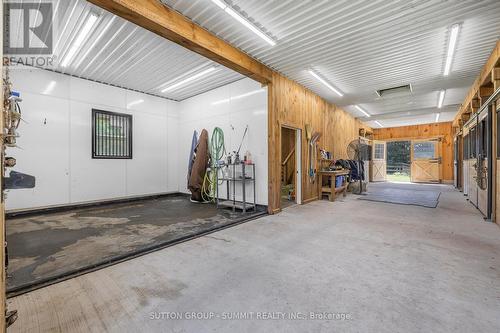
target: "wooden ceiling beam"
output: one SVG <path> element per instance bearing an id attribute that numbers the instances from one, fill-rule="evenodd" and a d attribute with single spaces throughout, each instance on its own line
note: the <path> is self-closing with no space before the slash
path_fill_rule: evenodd
<path id="1" fill-rule="evenodd" d="M 192 22 L 182 15 L 164 5 L 159 0 L 87 0 L 90 2 L 108 11 L 156 34 L 180 45 L 205 57 L 262 83 L 266 84 L 272 81 L 272 70 L 243 52 L 229 44 Z"/>
<path id="2" fill-rule="evenodd" d="M 496 87 L 493 77 L 491 81 L 487 78 L 492 76 L 492 72 L 497 67 L 499 67 L 500 57 L 500 41 L 497 42 L 489 58 L 483 67 L 479 75 L 476 79 L 469 91 L 462 105 L 453 122 L 454 124 L 458 124 L 458 120 L 461 119 L 461 115 L 470 107 L 472 100 L 478 97 L 480 88 L 484 83 L 491 85 L 490 81 L 493 82 L 493 87 Z"/>

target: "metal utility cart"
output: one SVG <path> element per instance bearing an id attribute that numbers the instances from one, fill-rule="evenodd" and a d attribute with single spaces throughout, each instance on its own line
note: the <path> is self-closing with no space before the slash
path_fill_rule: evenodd
<path id="1" fill-rule="evenodd" d="M 234 163 L 232 164 L 226 164 L 218 167 L 217 178 L 217 185 L 221 181 L 226 183 L 227 193 L 227 198 L 223 199 L 219 197 L 219 186 L 217 186 L 217 201 L 216 199 L 217 208 L 222 207 L 227 207 L 232 208 L 233 212 L 237 209 L 241 210 L 245 213 L 252 208 L 255 213 L 256 209 L 256 196 L 255 173 L 255 164 Z M 247 202 L 246 193 L 246 189 L 247 183 L 251 183 L 253 187 L 253 202 Z M 236 201 L 236 183 L 241 183 L 242 195 L 242 201 Z M 227 172 L 225 175 L 223 168 L 227 168 Z M 249 169 L 251 169 L 251 173 L 248 173 Z"/>

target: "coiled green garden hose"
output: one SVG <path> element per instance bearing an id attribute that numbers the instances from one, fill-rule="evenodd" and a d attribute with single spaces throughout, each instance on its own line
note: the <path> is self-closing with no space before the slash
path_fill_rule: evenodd
<path id="1" fill-rule="evenodd" d="M 215 127 L 212 133 L 209 145 L 210 162 L 209 163 L 210 166 L 205 175 L 202 187 L 202 198 L 204 202 L 215 202 L 216 193 L 218 184 L 217 183 L 217 173 L 218 171 L 217 164 L 223 157 L 226 152 L 225 147 L 224 137 L 224 133 L 222 129 L 218 127 Z"/>

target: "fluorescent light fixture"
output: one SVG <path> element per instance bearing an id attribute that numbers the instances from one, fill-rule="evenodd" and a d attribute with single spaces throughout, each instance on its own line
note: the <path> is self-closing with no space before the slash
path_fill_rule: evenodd
<path id="1" fill-rule="evenodd" d="M 128 104 L 127 107 L 130 108 L 133 106 L 143 103 L 145 101 L 142 99 L 138 99 L 140 100 L 133 101 Z"/>
<path id="2" fill-rule="evenodd" d="M 213 66 L 209 68 L 192 76 L 182 80 L 163 89 L 162 92 L 164 93 L 175 89 L 190 82 L 194 81 L 216 70 L 218 68 L 214 66 Z"/>
<path id="3" fill-rule="evenodd" d="M 113 16 L 95 39 L 91 45 L 81 57 L 75 67 L 79 67 L 83 61 L 89 54 L 107 31 L 113 23 L 116 20 L 114 19 L 118 16 Z"/>
<path id="4" fill-rule="evenodd" d="M 74 41 L 69 50 L 64 57 L 61 63 L 61 67 L 67 67 L 71 62 L 75 56 L 78 50 L 86 39 L 97 21 L 99 17 L 96 13 L 91 12 L 87 18 L 84 24 Z"/>
<path id="5" fill-rule="evenodd" d="M 451 27 L 449 40 L 447 54 L 443 75 L 446 76 L 450 73 L 452 61 L 453 61 L 453 56 L 455 51 L 457 39 L 458 38 L 459 26 L 460 25 L 456 24 Z"/>
<path id="6" fill-rule="evenodd" d="M 42 94 L 46 95 L 51 93 L 55 87 L 56 85 L 56 81 L 51 81 L 43 92 Z"/>
<path id="7" fill-rule="evenodd" d="M 379 121 L 375 121 L 375 122 L 379 127 L 383 127 L 383 126 Z"/>
<path id="8" fill-rule="evenodd" d="M 265 92 L 265 89 L 261 89 L 257 90 L 246 93 L 232 97 L 225 99 L 213 102 L 212 105 L 217 105 L 221 104 L 228 103 L 233 100 L 235 100 L 247 97 L 260 93 Z"/>
<path id="9" fill-rule="evenodd" d="M 439 93 L 438 105 L 437 106 L 438 108 L 442 108 L 444 100 L 445 94 L 445 90 L 441 90 Z"/>
<path id="10" fill-rule="evenodd" d="M 212 2 L 222 9 L 228 14 L 254 33 L 255 34 L 272 46 L 276 46 L 276 42 L 256 27 L 249 21 L 236 11 L 233 9 L 226 3 L 222 0 L 212 0 Z"/>
<path id="11" fill-rule="evenodd" d="M 309 73 L 324 85 L 334 92 L 339 96 L 341 97 L 344 95 L 340 91 L 335 88 L 330 84 L 313 71 L 309 69 Z"/>
<path id="12" fill-rule="evenodd" d="M 363 109 L 357 105 L 355 105 L 355 108 L 361 112 L 367 117 L 371 117 L 371 115 Z"/>
<path id="13" fill-rule="evenodd" d="M 440 117 L 440 113 L 437 113 L 436 115 L 435 122 L 437 123 L 438 122 Z"/>

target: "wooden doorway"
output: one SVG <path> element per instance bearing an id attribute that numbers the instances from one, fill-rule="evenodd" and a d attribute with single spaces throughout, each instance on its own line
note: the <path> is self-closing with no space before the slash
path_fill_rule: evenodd
<path id="1" fill-rule="evenodd" d="M 407 140 L 396 140 L 394 141 L 388 141 L 386 146 L 387 151 L 386 155 L 387 175 L 387 181 L 394 182 L 411 182 L 411 141 Z"/>
<path id="2" fill-rule="evenodd" d="M 440 183 L 442 180 L 442 142 L 441 138 L 434 138 L 436 139 L 412 140 L 411 147 L 411 182 Z"/>
<path id="3" fill-rule="evenodd" d="M 301 131 L 302 130 L 283 126 L 281 128 L 281 197 L 280 206 L 282 209 L 295 204 L 301 204 L 302 195 L 301 190 L 302 186 L 301 179 L 301 163 L 302 159 L 301 154 Z"/>
<path id="4" fill-rule="evenodd" d="M 386 157 L 387 147 L 386 142 L 382 141 L 378 141 L 374 140 L 372 144 L 372 160 L 370 163 L 370 181 L 375 182 L 382 181 L 386 181 L 387 166 Z"/>

